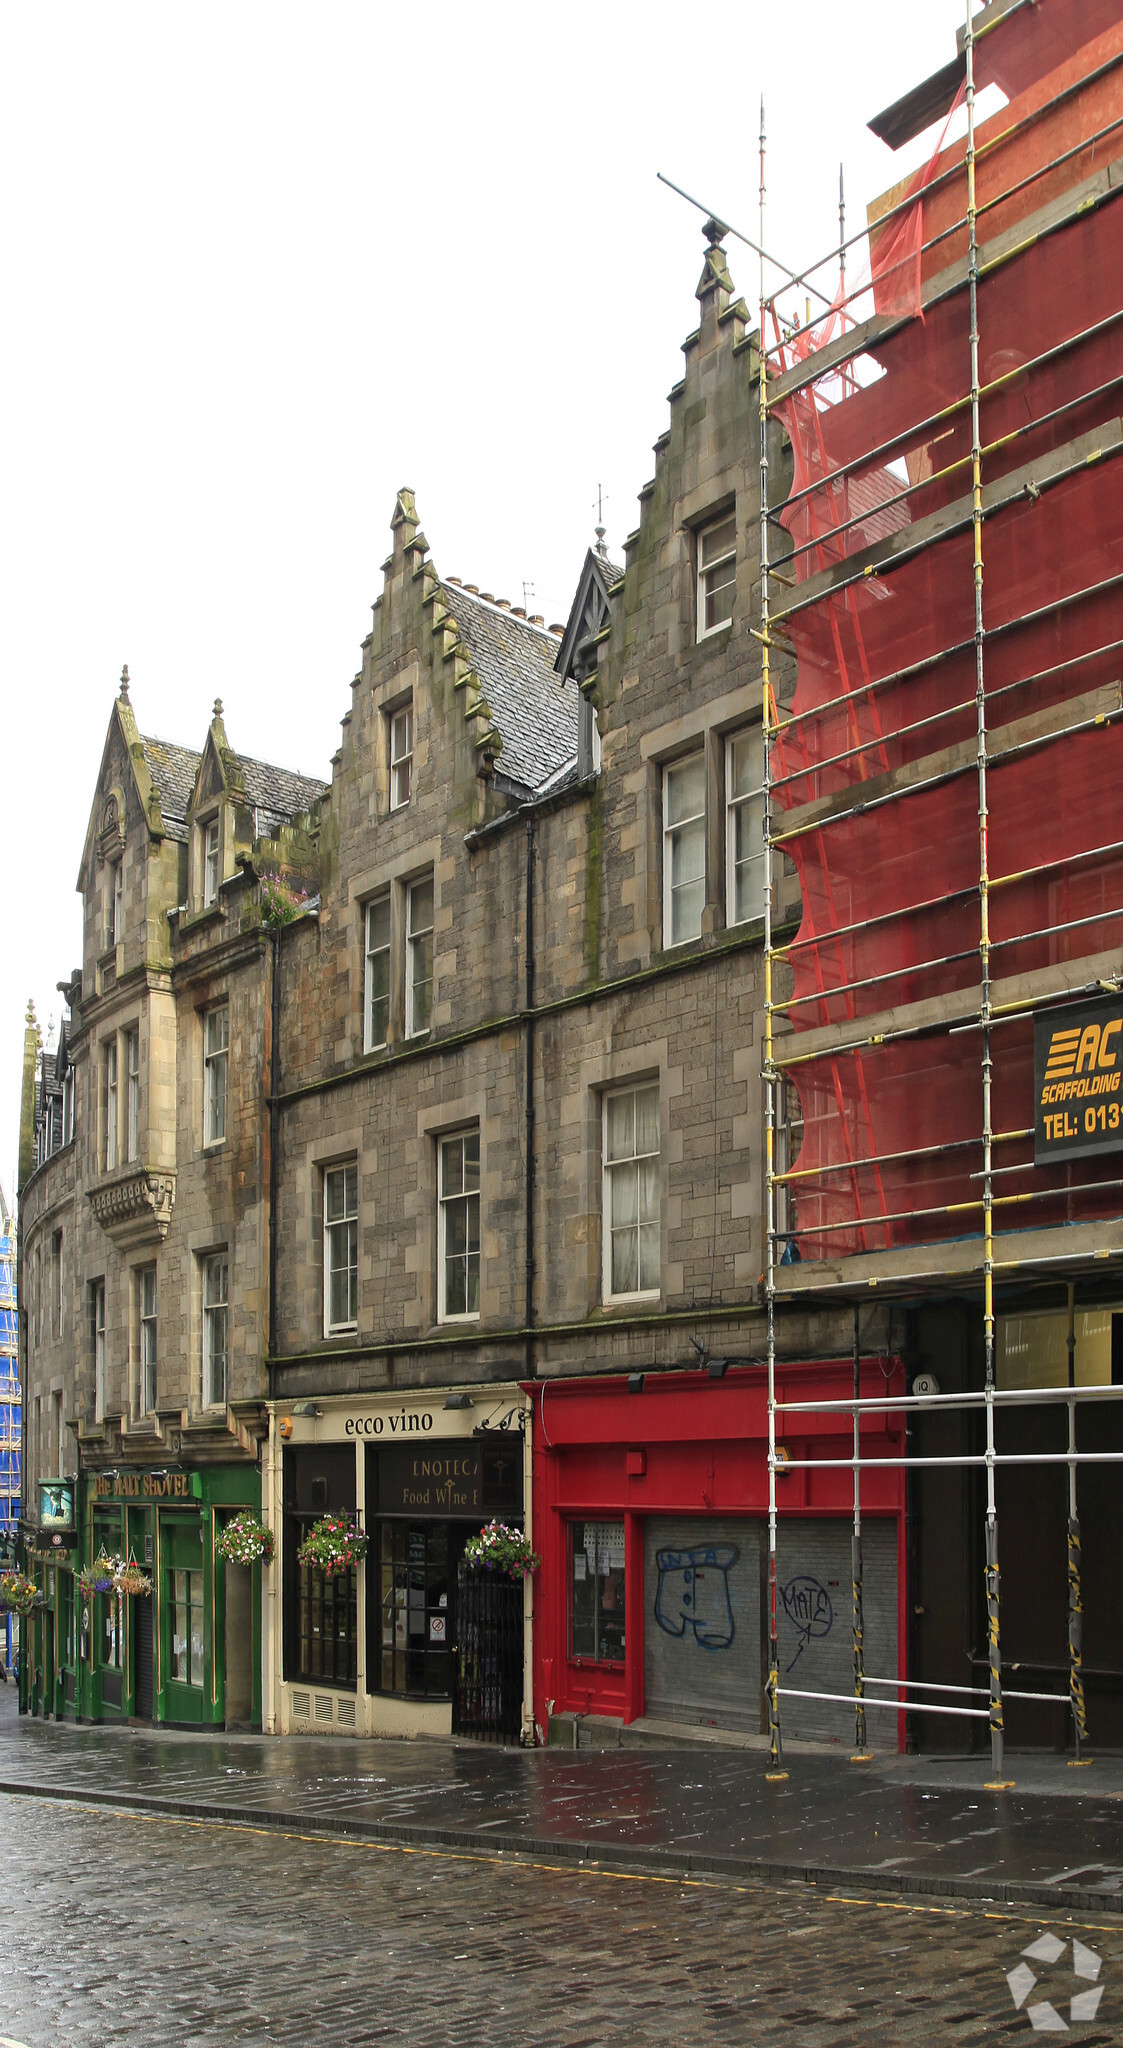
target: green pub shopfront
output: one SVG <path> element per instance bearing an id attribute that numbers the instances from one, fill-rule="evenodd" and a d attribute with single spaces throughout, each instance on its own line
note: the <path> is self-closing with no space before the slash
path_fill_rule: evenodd
<path id="1" fill-rule="evenodd" d="M 31 1710 L 84 1720 L 164 1722 L 171 1725 L 261 1728 L 261 1565 L 234 1565 L 216 1553 L 215 1538 L 234 1513 L 248 1509 L 260 1515 L 260 1475 L 257 1466 L 232 1464 L 204 1469 L 107 1471 L 83 1474 L 79 1545 L 67 1558 L 74 1571 L 43 1565 L 42 1670 L 50 1666 L 55 1682 L 32 1689 Z M 103 1553 L 135 1562 L 151 1581 L 149 1593 L 83 1595 L 76 1573 Z"/>

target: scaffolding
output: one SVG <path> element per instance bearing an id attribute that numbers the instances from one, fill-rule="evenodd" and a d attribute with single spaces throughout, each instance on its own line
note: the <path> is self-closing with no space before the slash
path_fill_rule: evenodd
<path id="1" fill-rule="evenodd" d="M 1076 1287 L 1123 1248 L 1123 1133 L 1107 1061 L 1074 1030 L 1053 1038 L 1061 1084 L 1094 1144 L 1042 1159 L 1034 1096 L 1035 1017 L 1120 988 L 1123 864 L 1116 795 L 1123 764 L 1123 496 L 1112 463 L 1122 451 L 1123 204 L 1123 23 L 1110 0 L 994 0 L 965 22 L 957 64 L 886 116 L 900 141 L 964 107 L 966 139 L 940 142 L 928 165 L 871 209 L 867 234 L 847 239 L 840 193 L 839 246 L 800 276 L 765 257 L 765 119 L 760 152 L 760 524 L 764 835 L 772 874 L 787 855 L 799 874 L 803 919 L 794 937 L 776 929 L 771 889 L 765 898 L 765 1262 L 769 1403 L 768 1714 L 771 1774 L 783 1775 L 782 1709 L 777 1610 L 778 1444 L 787 1419 L 839 1410 L 853 1420 L 849 1458 L 782 1459 L 782 1470 L 852 1468 L 855 1758 L 867 1758 L 867 1717 L 914 1709 L 987 1721 L 994 1781 L 1003 1783 L 1004 1705 L 1011 1698 L 1066 1706 L 1079 1762 L 1085 1742 L 1079 1470 L 1123 1455 L 1082 1441 L 1077 1418 L 1087 1404 L 1123 1398 L 1123 1386 L 1077 1384 Z M 948 1686 L 864 1671 L 861 1474 L 877 1465 L 978 1467 L 985 1484 L 986 1687 Z M 777 1392 L 777 1299 L 868 1299 L 871 1287 L 914 1300 L 952 1276 L 982 1296 L 983 1386 L 977 1393 L 863 1396 L 859 1312 L 854 1308 L 854 1396 L 800 1404 Z M 1062 1465 L 1067 1475 L 1068 1693 L 1008 1688 L 1002 1667 L 997 1478 L 1001 1467 Z M 995 1277 L 1033 1274 L 1068 1283 L 1067 1385 L 1002 1389 L 996 1370 Z M 983 1448 L 967 1456 L 870 1458 L 863 1448 L 863 1417 L 955 1407 L 981 1418 Z M 995 1419 L 1006 1407 L 1046 1401 L 1067 1415 L 1067 1448 L 1037 1453 L 1000 1448 Z M 781 1145 L 793 1086 L 802 1108 L 802 1148 Z M 1006 96 L 1000 112 L 981 122 L 976 97 L 992 84 Z M 865 238 L 869 265 L 856 279 L 852 251 Z M 781 448 L 793 475 L 773 484 Z"/>
<path id="2" fill-rule="evenodd" d="M 12 1562 L 20 1514 L 21 1482 L 21 1399 L 18 1359 L 16 1281 L 16 1246 L 14 1222 L 0 1188 L 0 1546 Z M 4 1651 L 6 1664 L 12 1664 L 12 1616 L 4 1616 Z"/>

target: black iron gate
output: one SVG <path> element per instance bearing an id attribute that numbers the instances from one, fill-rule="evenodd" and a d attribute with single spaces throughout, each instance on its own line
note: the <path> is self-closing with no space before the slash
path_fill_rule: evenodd
<path id="1" fill-rule="evenodd" d="M 517 1744 L 521 1735 L 523 1691 L 523 1582 L 498 1573 L 472 1570 L 461 1563 L 457 1574 L 456 1651 L 454 1710 L 454 1732 L 485 1740 Z"/>

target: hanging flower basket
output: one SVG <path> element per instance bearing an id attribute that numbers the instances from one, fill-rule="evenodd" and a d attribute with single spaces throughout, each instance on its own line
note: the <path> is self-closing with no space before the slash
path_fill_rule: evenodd
<path id="1" fill-rule="evenodd" d="M 97 1593 L 114 1595 L 118 1588 L 118 1575 L 124 1568 L 124 1561 L 118 1557 L 109 1557 L 103 1551 L 92 1563 L 84 1567 L 77 1575 L 78 1588 L 83 1597 L 88 1599 Z"/>
<path id="2" fill-rule="evenodd" d="M 329 1513 L 311 1527 L 298 1548 L 297 1557 L 299 1564 L 319 1570 L 328 1580 L 357 1566 L 367 1554 L 369 1539 L 351 1516 Z"/>
<path id="3" fill-rule="evenodd" d="M 215 1553 L 231 1563 L 250 1566 L 260 1559 L 264 1565 L 272 1564 L 276 1540 L 273 1530 L 263 1525 L 252 1511 L 247 1510 L 235 1515 L 215 1538 Z"/>
<path id="4" fill-rule="evenodd" d="M 493 1520 L 465 1545 L 463 1555 L 465 1563 L 475 1570 L 505 1574 L 513 1578 L 525 1578 L 540 1566 L 541 1560 L 521 1531 Z"/>
<path id="5" fill-rule="evenodd" d="M 117 1573 L 116 1587 L 119 1594 L 141 1596 L 152 1593 L 152 1582 L 150 1576 L 144 1572 L 132 1558 Z"/>
<path id="6" fill-rule="evenodd" d="M 42 1595 L 34 1580 L 17 1571 L 0 1574 L 0 1611 L 26 1617 L 37 1607 L 42 1604 Z"/>

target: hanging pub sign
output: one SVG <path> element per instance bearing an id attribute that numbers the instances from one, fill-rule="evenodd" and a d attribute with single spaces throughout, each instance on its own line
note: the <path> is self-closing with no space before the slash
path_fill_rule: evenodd
<path id="1" fill-rule="evenodd" d="M 1041 1166 L 1123 1149 L 1123 999 L 1122 995 L 1036 1015 L 1034 1022 L 1035 1164 Z"/>
<path id="2" fill-rule="evenodd" d="M 39 1523 L 42 1534 L 63 1534 L 73 1532 L 75 1527 L 74 1496 L 74 1483 L 72 1479 L 50 1479 L 39 1482 Z"/>

